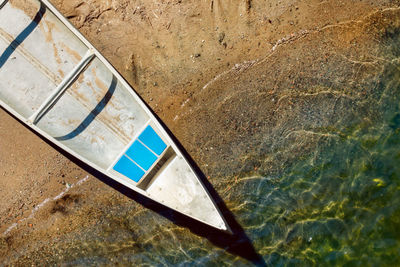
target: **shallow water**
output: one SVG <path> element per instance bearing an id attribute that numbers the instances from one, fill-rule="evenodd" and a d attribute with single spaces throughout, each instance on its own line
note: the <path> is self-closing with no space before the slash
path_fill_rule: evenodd
<path id="1" fill-rule="evenodd" d="M 239 202 L 244 202 L 238 212 L 251 239 L 255 241 L 255 246 L 260 248 L 267 262 L 275 263 L 293 262 L 312 263 L 325 262 L 335 264 L 394 264 L 400 261 L 400 231 L 398 227 L 400 220 L 400 74 L 398 66 L 390 66 L 386 71 L 386 81 L 381 84 L 382 95 L 371 101 L 376 116 L 342 129 L 323 129 L 330 136 L 320 144 L 315 152 L 298 161 L 279 179 L 264 177 L 256 177 L 240 185 L 239 192 L 247 192 Z"/>

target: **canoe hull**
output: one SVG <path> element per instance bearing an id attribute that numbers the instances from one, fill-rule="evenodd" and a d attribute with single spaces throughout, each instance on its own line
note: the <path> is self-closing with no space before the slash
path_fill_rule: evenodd
<path id="1" fill-rule="evenodd" d="M 68 153 L 95 169 L 135 191 L 168 207 L 216 228 L 223 230 L 228 230 L 226 222 L 199 178 L 172 139 L 146 105 L 121 76 L 111 65 L 47 0 L 40 1 L 32 0 L 29 5 L 22 5 L 22 1 L 14 0 L 0 6 L 0 105 L 9 112 L 36 132 Z"/>

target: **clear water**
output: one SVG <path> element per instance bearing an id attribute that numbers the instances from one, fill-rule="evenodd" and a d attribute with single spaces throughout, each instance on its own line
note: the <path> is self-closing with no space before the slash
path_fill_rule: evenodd
<path id="1" fill-rule="evenodd" d="M 386 71 L 388 80 L 381 91 L 385 93 L 378 99 L 379 105 L 375 106 L 377 117 L 362 122 L 343 129 L 326 129 L 327 133 L 335 136 L 311 155 L 305 156 L 287 171 L 280 180 L 256 177 L 241 185 L 239 191 L 248 193 L 243 196 L 244 206 L 238 213 L 247 229 L 250 239 L 255 240 L 255 246 L 261 248 L 261 253 L 269 263 L 300 262 L 309 264 L 322 262 L 343 265 L 398 264 L 400 260 L 400 106 L 400 72 L 398 66 L 394 66 Z"/>

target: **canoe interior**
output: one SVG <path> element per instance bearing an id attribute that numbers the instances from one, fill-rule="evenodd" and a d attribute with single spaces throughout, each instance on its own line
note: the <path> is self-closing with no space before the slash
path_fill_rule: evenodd
<path id="1" fill-rule="evenodd" d="M 109 169 L 119 155 L 138 134 L 151 122 L 150 118 L 129 91 L 125 88 L 99 59 L 95 57 L 49 111 L 41 119 L 36 126 L 72 150 L 104 169 Z M 0 95 L 1 99 L 26 119 L 33 115 L 55 88 L 82 58 L 89 49 L 55 16 L 38 2 L 34 1 L 27 2 L 23 9 L 15 8 L 18 1 L 10 1 L 0 12 L 8 15 L 0 17 L 0 51 L 11 51 L 1 56 L 0 83 L 1 88 Z"/>
<path id="2" fill-rule="evenodd" d="M 45 134 L 50 140 L 116 180 L 140 192 L 145 192 L 149 197 L 183 213 L 221 229 L 226 229 L 225 224 L 214 204 L 190 166 L 147 108 L 117 73 L 110 68 L 98 54 L 91 59 L 60 95 L 56 97 L 54 102 L 48 102 L 57 87 L 65 81 L 85 57 L 94 47 L 90 47 L 67 26 L 42 2 L 34 0 L 9 0 L 0 10 L 0 100 L 6 108 L 33 128 Z M 39 111 L 44 113 L 38 120 L 33 120 Z M 42 108 L 45 102 L 52 104 L 47 108 Z"/>

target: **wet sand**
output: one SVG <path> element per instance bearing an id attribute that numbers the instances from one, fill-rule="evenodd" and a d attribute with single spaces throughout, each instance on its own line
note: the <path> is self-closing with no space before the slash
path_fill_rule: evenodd
<path id="1" fill-rule="evenodd" d="M 163 121 L 182 144 L 226 203 L 229 209 L 235 209 L 227 200 L 231 199 L 229 188 L 242 177 L 254 174 L 277 175 L 297 158 L 313 149 L 330 136 L 324 128 L 339 123 L 344 124 L 362 120 L 357 114 L 361 107 L 353 103 L 362 101 L 369 92 L 361 84 L 373 81 L 387 60 L 385 51 L 381 51 L 382 31 L 390 27 L 398 27 L 400 14 L 399 3 L 395 1 L 306 1 L 241 1 L 236 3 L 217 1 L 172 1 L 154 2 L 128 1 L 68 1 L 54 0 L 54 4 L 105 56 L 123 75 Z M 30 263 L 62 263 L 66 256 L 50 252 L 49 246 L 71 236 L 81 234 L 102 221 L 107 214 L 107 206 L 130 206 L 131 212 L 138 216 L 142 215 L 157 228 L 157 224 L 184 231 L 170 222 L 116 191 L 72 162 L 38 137 L 4 111 L 0 110 L 0 250 L 0 261 L 17 264 Z M 203 242 L 193 237 L 194 242 Z"/>

